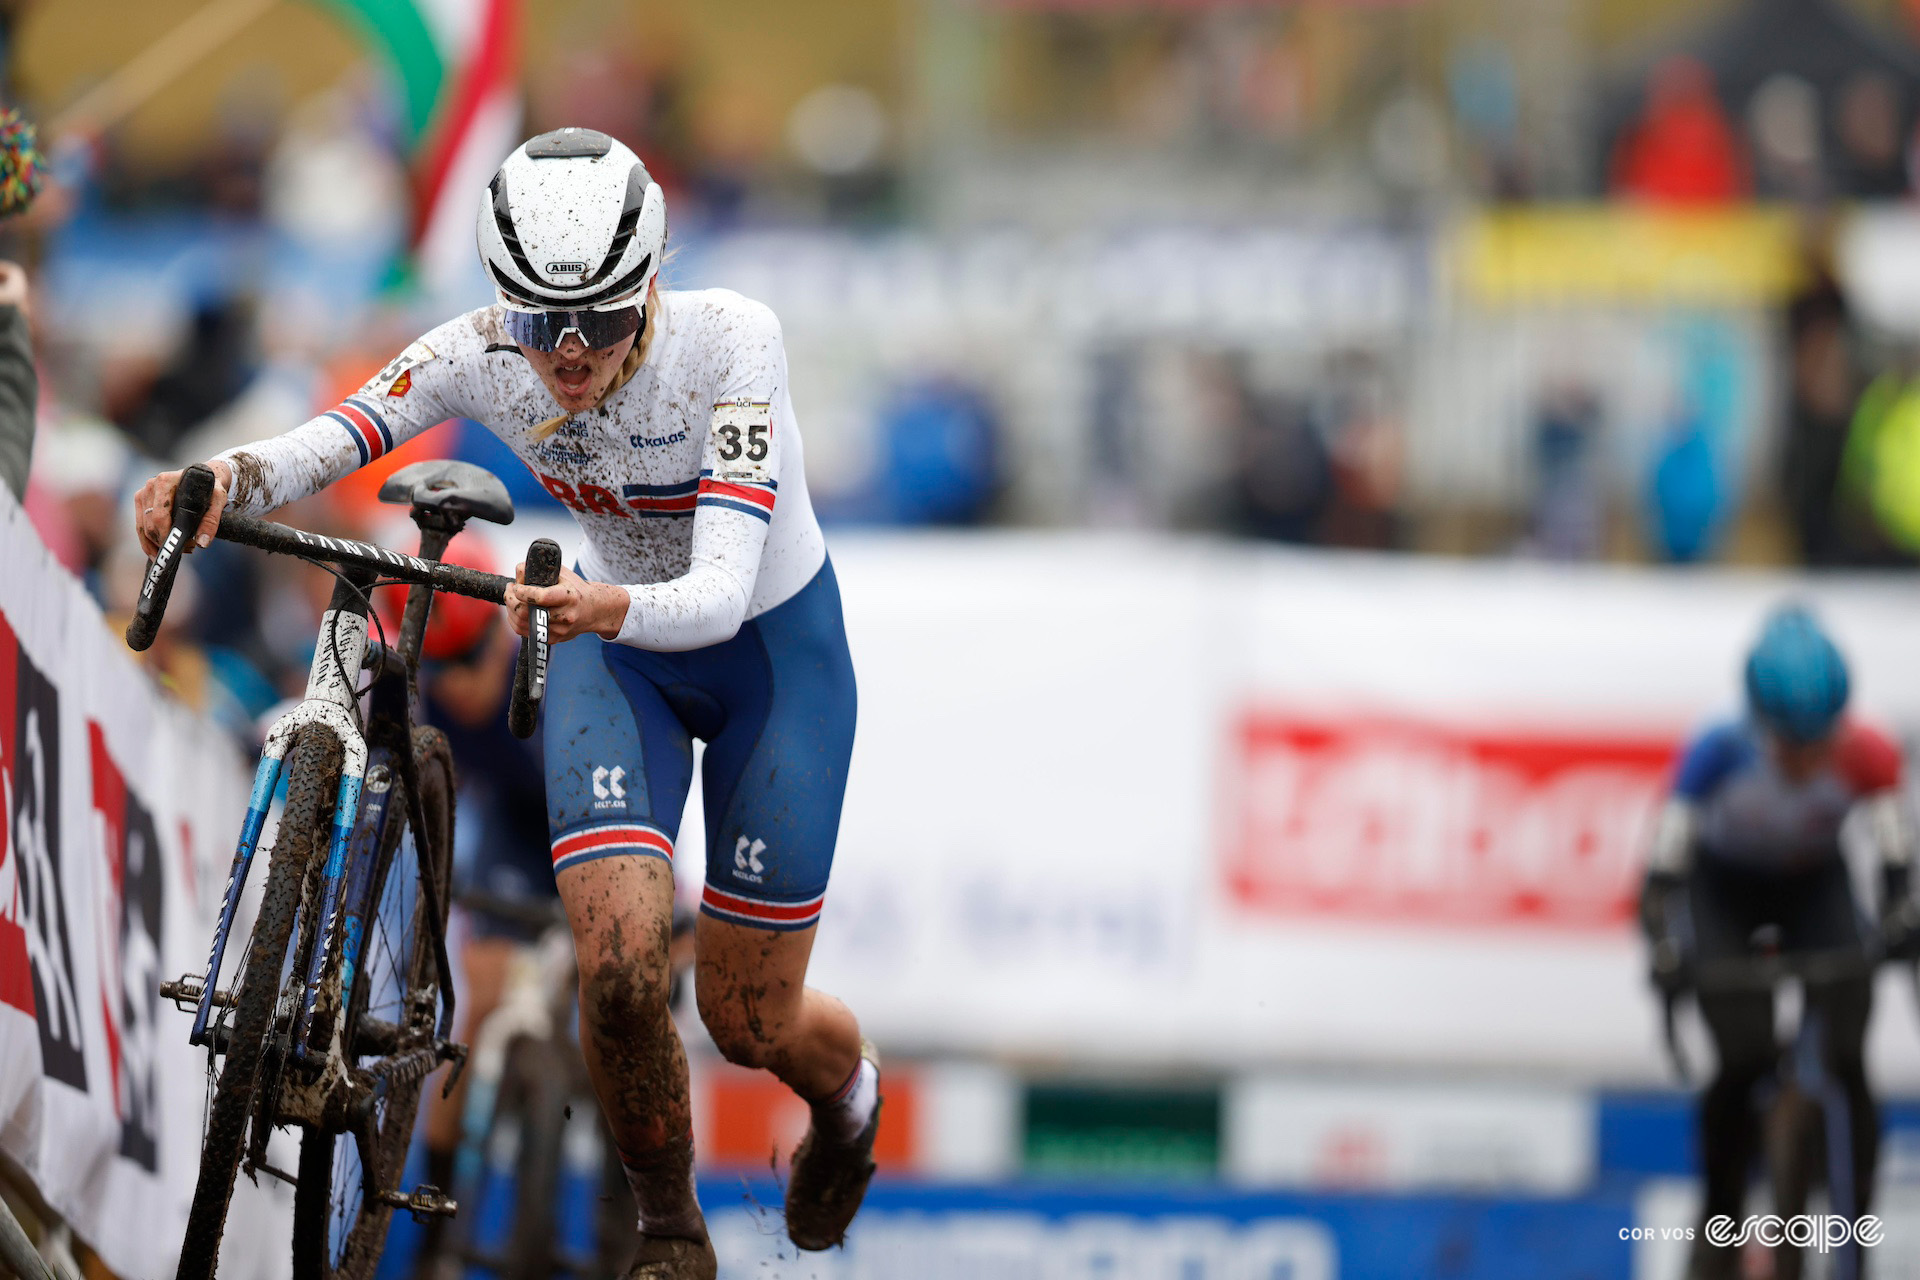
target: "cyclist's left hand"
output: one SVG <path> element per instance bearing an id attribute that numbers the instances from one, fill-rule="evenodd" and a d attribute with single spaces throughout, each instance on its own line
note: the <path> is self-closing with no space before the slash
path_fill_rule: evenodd
<path id="1" fill-rule="evenodd" d="M 525 562 L 516 566 L 516 584 L 507 588 L 506 601 L 509 623 L 515 633 L 523 637 L 528 633 L 530 604 L 547 608 L 549 612 L 549 641 L 558 643 L 589 632 L 610 640 L 618 636 L 631 599 L 621 586 L 588 581 L 563 566 L 558 584 L 546 588 L 524 586 Z"/>

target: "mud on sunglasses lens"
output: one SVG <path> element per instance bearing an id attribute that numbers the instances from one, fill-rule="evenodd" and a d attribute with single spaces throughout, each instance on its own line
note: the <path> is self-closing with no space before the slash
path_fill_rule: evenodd
<path id="1" fill-rule="evenodd" d="M 504 312 L 507 329 L 517 344 L 540 351 L 552 351 L 560 345 L 568 331 L 577 332 L 586 347 L 598 349 L 612 346 L 637 332 L 640 325 L 640 312 L 637 305 L 614 311 L 596 311 L 590 310 L 526 312 L 508 310 Z"/>

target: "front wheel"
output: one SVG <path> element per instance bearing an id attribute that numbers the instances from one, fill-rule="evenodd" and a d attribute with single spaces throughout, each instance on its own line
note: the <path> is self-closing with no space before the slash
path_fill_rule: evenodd
<path id="1" fill-rule="evenodd" d="M 364 899 L 356 905 L 347 927 L 358 930 L 360 959 L 347 1009 L 345 1040 L 349 1069 L 371 1067 L 395 1052 L 432 1044 L 439 999 L 435 939 L 444 935 L 450 893 L 454 776 L 448 744 L 441 731 L 425 727 L 415 730 L 414 757 L 421 790 L 421 809 L 431 834 L 423 843 L 411 829 L 402 782 L 395 777 L 389 811 L 403 820 L 389 822 Z M 354 1136 L 309 1128 L 303 1135 L 295 1204 L 294 1280 L 368 1280 L 377 1267 L 392 1214 L 390 1207 L 366 1201 L 360 1148 Z M 380 1189 L 391 1189 L 402 1174 L 424 1078 L 396 1079 L 374 1103 L 370 1151 Z M 439 895 L 437 920 L 431 919 L 419 883 L 419 861 L 431 851 Z"/>
<path id="2" fill-rule="evenodd" d="M 236 1174 L 246 1148 L 249 1120 L 254 1114 L 263 1077 L 274 1074 L 268 1058 L 268 1036 L 275 1027 L 283 977 L 291 967 L 287 954 L 308 871 L 315 861 L 317 841 L 329 826 L 344 753 L 331 734 L 302 735 L 290 749 L 288 797 L 272 850 L 265 891 L 241 969 L 233 984 L 235 999 L 208 1028 L 216 1045 L 224 1040 L 225 1058 L 213 1087 L 199 1171 L 177 1271 L 177 1280 L 212 1280 Z"/>

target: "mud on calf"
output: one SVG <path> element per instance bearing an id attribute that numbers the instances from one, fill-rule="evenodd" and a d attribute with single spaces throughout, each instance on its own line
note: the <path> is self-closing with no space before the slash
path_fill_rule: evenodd
<path id="1" fill-rule="evenodd" d="M 780 1073 L 787 1057 L 785 1040 L 792 1023 L 782 1006 L 788 1003 L 779 989 L 786 983 L 758 984 L 739 982 L 717 969 L 701 965 L 696 982 L 696 1000 L 701 1019 L 719 1051 L 733 1064 Z M 799 990 L 794 989 L 791 1003 L 798 1005 Z"/>
<path id="2" fill-rule="evenodd" d="M 608 960 L 581 975 L 582 1028 L 591 1041 L 591 1056 L 598 1061 L 602 1103 L 627 1155 L 663 1144 L 685 1127 L 685 1077 L 668 1005 L 669 988 L 663 973 Z"/>
<path id="3" fill-rule="evenodd" d="M 589 972 L 582 973 L 580 996 L 589 1027 L 603 1053 L 620 1060 L 635 1057 L 637 1042 L 654 1038 L 670 1020 L 668 1001 L 669 985 L 663 975 L 651 972 L 648 966 L 608 959 Z"/>

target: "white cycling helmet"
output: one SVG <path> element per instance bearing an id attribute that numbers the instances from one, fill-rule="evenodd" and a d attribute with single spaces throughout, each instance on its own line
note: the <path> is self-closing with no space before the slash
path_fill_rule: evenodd
<path id="1" fill-rule="evenodd" d="M 625 304 L 642 298 L 660 263 L 666 232 L 664 196 L 634 152 L 605 133 L 583 128 L 564 128 L 537 136 L 515 150 L 501 166 L 483 195 L 478 216 L 478 250 L 502 305 L 518 310 L 582 310 Z"/>

